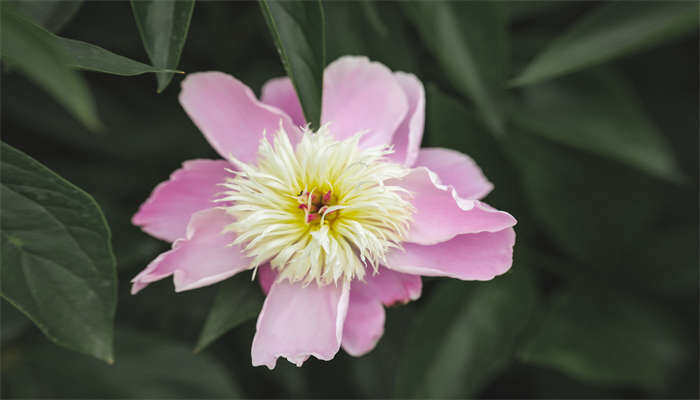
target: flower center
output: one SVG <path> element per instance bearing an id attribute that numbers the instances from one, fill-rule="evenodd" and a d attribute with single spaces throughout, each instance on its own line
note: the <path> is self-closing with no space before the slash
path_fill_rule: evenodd
<path id="1" fill-rule="evenodd" d="M 305 130 L 295 148 L 281 126 L 271 144 L 265 136 L 261 141 L 256 165 L 247 164 L 234 159 L 230 160 L 240 169 L 222 185 L 228 189 L 220 200 L 234 203 L 226 209 L 237 220 L 226 229 L 238 233 L 234 244 L 241 244 L 246 254 L 253 259 L 253 268 L 269 261 L 270 266 L 279 273 L 280 279 L 328 284 L 340 280 L 363 279 L 367 267 L 377 270 L 389 249 L 400 245 L 407 232 L 414 209 L 406 199 L 408 193 L 393 182 L 409 173 L 405 167 L 388 161 L 385 156 L 393 151 L 385 145 L 363 149 L 358 144 L 362 134 L 340 141 L 333 138 L 327 126 L 323 126 L 315 133 Z"/>

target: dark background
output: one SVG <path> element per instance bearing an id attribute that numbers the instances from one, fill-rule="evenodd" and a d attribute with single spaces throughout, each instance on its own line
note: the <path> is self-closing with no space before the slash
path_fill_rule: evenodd
<path id="1" fill-rule="evenodd" d="M 122 77 L 86 72 L 106 132 L 89 133 L 51 98 L 20 75 L 6 71 L 2 75 L 2 140 L 40 161 L 96 198 L 112 229 L 119 276 L 115 364 L 111 366 L 51 344 L 29 321 L 2 302 L 2 397 L 385 397 L 432 393 L 431 385 L 447 385 L 461 397 L 698 397 L 698 32 L 541 85 L 507 91 L 516 121 L 520 102 L 551 89 L 571 99 L 609 91 L 606 81 L 624 85 L 635 104 L 667 140 L 684 178 L 676 183 L 656 178 L 611 158 L 551 141 L 529 124 L 508 123 L 506 140 L 496 141 L 483 126 L 472 103 L 458 94 L 397 4 L 386 2 L 374 5 L 381 24 L 372 23 L 361 3 L 326 3 L 328 62 L 344 54 L 363 54 L 392 68 L 416 74 L 426 86 L 427 104 L 424 146 L 452 147 L 473 157 L 496 187 L 486 201 L 518 218 L 514 266 L 510 273 L 491 282 L 454 282 L 426 278 L 421 300 L 388 310 L 385 334 L 374 351 L 358 360 L 341 352 L 329 363 L 311 359 L 300 369 L 281 359 L 274 371 L 249 366 L 254 320 L 237 327 L 197 356 L 191 353 L 216 292 L 216 286 L 175 294 L 169 280 L 154 284 L 137 296 L 129 295 L 129 280 L 169 245 L 145 235 L 129 221 L 153 188 L 188 159 L 218 157 L 178 105 L 179 75 L 163 93 L 157 95 L 154 75 Z M 179 68 L 187 72 L 218 70 L 234 75 L 258 93 L 265 80 L 285 74 L 256 2 L 197 2 Z M 504 3 L 509 15 L 510 77 L 514 76 L 546 45 L 598 2 L 564 2 L 560 3 Z M 86 41 L 136 60 L 147 60 L 128 2 L 86 2 L 60 35 Z M 590 108 L 556 108 L 558 129 L 568 131 L 592 122 L 601 105 L 592 100 Z"/>

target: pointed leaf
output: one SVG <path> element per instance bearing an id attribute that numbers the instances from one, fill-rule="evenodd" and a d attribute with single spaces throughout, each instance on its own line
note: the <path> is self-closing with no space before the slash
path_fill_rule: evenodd
<path id="1" fill-rule="evenodd" d="M 654 46 L 695 30 L 698 24 L 698 2 L 667 1 L 631 2 L 611 2 L 600 6 L 582 18 L 564 35 L 554 40 L 551 45 L 534 59 L 517 78 L 512 81 L 513 85 L 518 86 L 531 84 L 606 62 L 619 57 Z"/>
<path id="2" fill-rule="evenodd" d="M 660 178 L 671 181 L 681 181 L 682 174 L 667 140 L 648 117 L 626 79 L 610 70 L 596 70 L 530 88 L 524 92 L 524 102 L 513 107 L 512 118 L 518 126 L 530 132 L 562 144 L 594 153 L 623 163 Z"/>
<path id="3" fill-rule="evenodd" d="M 131 5 L 144 46 L 151 61 L 156 68 L 173 70 L 177 68 L 183 47 L 187 36 L 194 7 L 194 0 L 132 0 Z M 157 91 L 162 92 L 169 84 L 173 76 L 173 72 L 158 72 L 156 75 L 158 83 Z"/>
<path id="4" fill-rule="evenodd" d="M 260 6 L 281 58 L 283 65 L 295 88 L 306 119 L 314 130 L 320 126 L 323 79 L 323 71 L 325 67 L 325 17 L 321 1 L 272 1 L 260 0 Z"/>
<path id="5" fill-rule="evenodd" d="M 195 353 L 200 351 L 233 328 L 257 316 L 261 309 L 264 298 L 258 284 L 250 279 L 250 275 L 242 273 L 221 283 L 213 305 L 208 315 L 195 348 Z"/>
<path id="6" fill-rule="evenodd" d="M 2 7 L 2 19 L 0 51 L 3 61 L 12 65 L 48 92 L 88 128 L 95 130 L 100 126 L 95 105 L 86 83 L 78 73 L 71 70 L 68 65 L 71 59 L 63 50 L 61 46 L 54 40 L 55 36 L 12 11 L 7 7 Z"/>
<path id="7" fill-rule="evenodd" d="M 489 282 L 448 282 L 441 285 L 416 317 L 415 324 L 409 331 L 405 350 L 398 368 L 395 387 L 397 397 L 445 398 L 450 397 L 469 397 L 477 395 L 479 390 L 506 366 L 513 354 L 517 337 L 524 328 L 535 305 L 535 287 L 528 272 L 522 265 L 516 266 L 510 272 Z"/>
<path id="8" fill-rule="evenodd" d="M 112 363 L 113 348 L 113 326 L 116 304 L 116 278 L 115 261 L 111 248 L 109 228 L 98 206 L 90 196 L 26 155 L 2 142 L 0 187 L 2 235 L 1 239 L 0 274 L 2 281 L 1 295 L 30 318 L 50 340 L 69 348 Z"/>
<path id="9" fill-rule="evenodd" d="M 407 2 L 401 3 L 406 13 L 416 27 L 424 43 L 437 59 L 457 91 L 464 96 L 473 100 L 491 131 L 500 135 L 504 130 L 504 118 L 503 111 L 499 105 L 505 83 L 508 48 L 506 28 L 507 20 L 505 12 L 499 2 L 458 2 L 440 1 L 438 2 Z"/>

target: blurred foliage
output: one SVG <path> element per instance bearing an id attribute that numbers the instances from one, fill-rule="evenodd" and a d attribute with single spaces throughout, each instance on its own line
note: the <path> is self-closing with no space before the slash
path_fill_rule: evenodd
<path id="1" fill-rule="evenodd" d="M 249 367 L 254 320 L 213 305 L 237 301 L 232 293 L 236 280 L 176 295 L 170 282 L 163 281 L 132 297 L 127 282 L 168 245 L 151 238 L 130 224 L 130 218 L 151 190 L 186 159 L 217 157 L 177 103 L 179 74 L 161 94 L 154 93 L 151 75 L 128 77 L 82 72 L 105 132 L 96 136 L 64 109 L 60 99 L 45 94 L 39 86 L 61 77 L 24 78 L 22 65 L 3 53 L 1 138 L 92 195 L 103 209 L 112 231 L 119 278 L 114 366 L 53 346 L 25 316 L 2 302 L 2 397 L 385 397 L 400 396 L 617 398 L 622 397 L 698 398 L 698 5 L 691 2 L 531 2 L 483 3 L 325 2 L 327 63 L 344 54 L 363 54 L 392 68 L 416 74 L 426 84 L 426 127 L 423 145 L 454 148 L 473 157 L 496 187 L 485 200 L 519 218 L 513 271 L 490 282 L 451 282 L 441 279 L 425 279 L 422 299 L 387 311 L 385 334 L 374 351 L 358 359 L 340 352 L 331 363 L 310 359 L 301 370 L 282 361 L 274 371 Z M 269 78 L 286 75 L 259 4 L 252 2 L 196 2 L 179 66 L 167 65 L 188 72 L 219 70 L 236 76 L 257 92 Z M 17 6 L 17 10 L 62 37 L 95 45 L 133 60 L 155 59 L 145 50 L 129 2 L 87 2 L 72 11 Z M 190 354 L 198 341 L 218 338 L 199 354 Z"/>

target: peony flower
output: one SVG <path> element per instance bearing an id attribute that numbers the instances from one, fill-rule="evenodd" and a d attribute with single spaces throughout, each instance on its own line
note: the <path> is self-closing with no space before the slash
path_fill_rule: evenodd
<path id="1" fill-rule="evenodd" d="M 215 283 L 250 269 L 267 296 L 257 321 L 251 352 L 253 365 L 273 369 L 279 356 L 299 366 L 311 356 L 330 361 L 342 346 L 347 353 L 357 357 L 372 350 L 384 331 L 385 307 L 418 299 L 421 293 L 421 276 L 442 276 L 466 280 L 489 280 L 511 268 L 515 218 L 480 201 L 493 187 L 472 159 L 456 151 L 439 148 L 420 148 L 423 131 L 425 101 L 422 83 L 412 74 L 395 72 L 364 57 L 343 57 L 330 64 L 324 72 L 322 126 L 316 133 L 308 130 L 294 89 L 288 78 L 273 79 L 264 85 L 260 102 L 245 84 L 221 72 L 194 73 L 183 80 L 179 102 L 223 160 L 189 160 L 155 189 L 133 218 L 133 223 L 153 236 L 173 243 L 172 249 L 160 255 L 133 279 L 132 294 L 153 282 L 172 275 L 177 292 Z"/>

